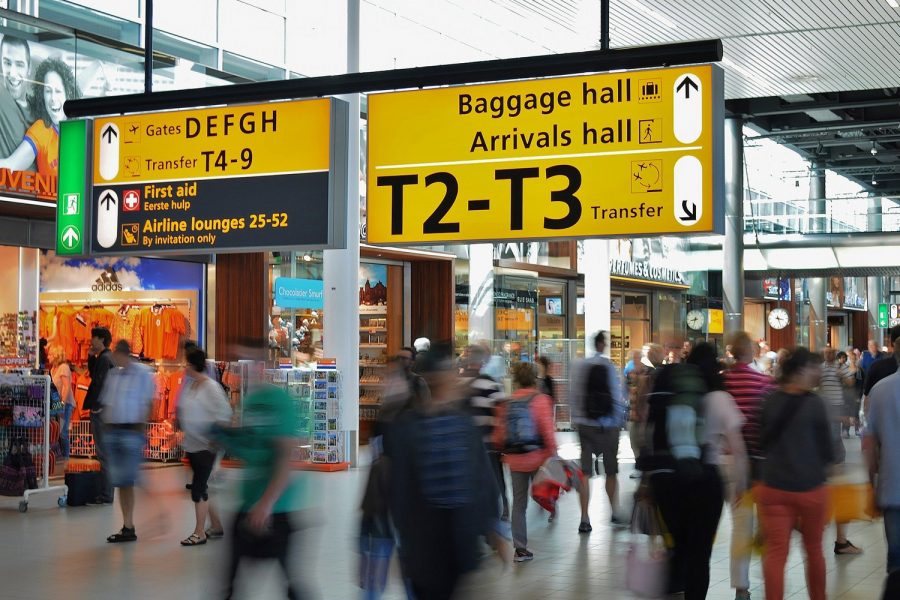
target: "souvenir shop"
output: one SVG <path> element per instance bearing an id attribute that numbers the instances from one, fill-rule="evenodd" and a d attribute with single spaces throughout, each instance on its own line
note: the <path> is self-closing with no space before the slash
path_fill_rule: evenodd
<path id="1" fill-rule="evenodd" d="M 172 420 L 183 371 L 183 345 L 185 340 L 203 340 L 204 314 L 205 264 L 138 258 L 104 259 L 62 259 L 49 250 L 41 256 L 38 334 L 50 365 L 64 358 L 72 366 L 78 417 L 90 381 L 87 367 L 92 327 L 105 327 L 111 331 L 114 345 L 119 340 L 128 341 L 134 355 L 154 370 L 158 391 L 149 417 L 152 424 Z"/>

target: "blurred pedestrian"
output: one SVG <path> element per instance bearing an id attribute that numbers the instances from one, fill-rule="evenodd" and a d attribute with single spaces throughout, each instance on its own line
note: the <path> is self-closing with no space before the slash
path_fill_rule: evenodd
<path id="1" fill-rule="evenodd" d="M 829 415 L 831 439 L 834 450 L 834 466 L 833 475 L 840 475 L 846 459 L 846 451 L 843 441 L 842 431 L 849 419 L 846 408 L 844 390 L 846 385 L 852 383 L 848 368 L 837 361 L 837 350 L 831 347 L 824 347 L 823 352 L 823 362 L 821 366 L 821 376 L 818 391 L 824 402 Z M 835 522 L 836 538 L 833 551 L 837 555 L 853 555 L 862 554 L 863 550 L 857 547 L 846 538 L 847 523 Z"/>
<path id="2" fill-rule="evenodd" d="M 96 458 L 100 465 L 100 489 L 99 496 L 88 504 L 111 504 L 113 500 L 113 488 L 110 484 L 108 458 L 104 441 L 104 422 L 102 416 L 103 407 L 101 397 L 108 374 L 115 366 L 112 360 L 110 348 L 112 337 L 108 329 L 103 327 L 92 328 L 88 364 L 90 381 L 81 410 L 90 411 L 90 423 Z"/>
<path id="3" fill-rule="evenodd" d="M 727 447 L 736 458 L 737 481 L 746 481 L 746 474 L 740 467 L 746 465 L 746 454 L 741 432 L 743 418 L 732 397 L 724 389 L 724 382 L 720 374 L 716 350 L 710 343 L 700 343 L 692 350 L 685 363 L 666 366 L 658 373 L 649 402 L 648 431 L 648 448 L 641 460 L 642 470 L 651 473 L 650 486 L 666 527 L 672 538 L 669 573 L 668 594 L 683 593 L 686 600 L 700 600 L 706 598 L 709 585 L 709 561 L 724 499 L 722 479 L 719 470 L 719 461 L 723 448 Z M 739 498 L 744 491 L 739 484 L 735 493 Z"/>
<path id="4" fill-rule="evenodd" d="M 867 373 L 870 367 L 877 361 L 883 358 L 883 354 L 875 340 L 870 339 L 867 343 L 867 350 L 862 355 L 860 362 L 860 366 L 864 373 Z"/>
<path id="5" fill-rule="evenodd" d="M 495 415 L 498 403 L 504 398 L 503 388 L 501 384 L 483 372 L 490 356 L 488 349 L 480 345 L 474 344 L 469 346 L 463 356 L 462 382 L 469 387 L 469 403 L 475 422 L 481 433 L 492 469 L 496 477 L 502 510 L 500 519 L 508 522 L 510 513 L 506 489 L 506 484 L 500 450 L 494 446 L 493 436 L 496 425 Z"/>
<path id="6" fill-rule="evenodd" d="M 619 516 L 618 491 L 618 458 L 619 434 L 625 422 L 625 404 L 617 370 L 604 354 L 607 344 L 607 334 L 601 330 L 594 337 L 595 355 L 574 365 L 570 384 L 569 402 L 571 418 L 577 429 L 581 451 L 581 469 L 589 479 L 594 470 L 594 456 L 602 460 L 606 478 L 605 487 L 611 510 L 611 523 L 615 526 L 625 525 L 626 521 Z M 579 529 L 579 533 L 589 533 L 592 529 L 588 514 L 583 514 Z"/>
<path id="7" fill-rule="evenodd" d="M 900 573 L 900 371 L 881 379 L 870 391 L 865 450 L 871 481 L 876 488 L 876 505 L 883 514 L 887 546 L 887 570 L 890 575 Z"/>
<path id="8" fill-rule="evenodd" d="M 735 361 L 734 365 L 724 373 L 725 389 L 734 399 L 743 417 L 742 435 L 748 458 L 747 467 L 737 464 L 737 457 L 731 455 L 732 464 L 725 471 L 731 502 L 732 524 L 732 535 L 730 553 L 730 571 L 731 585 L 736 591 L 736 600 L 748 600 L 750 596 L 749 570 L 755 531 L 755 505 L 752 494 L 744 494 L 744 498 L 738 498 L 738 490 L 747 490 L 761 478 L 762 453 L 759 446 L 758 429 L 760 413 L 764 397 L 776 386 L 771 377 L 752 368 L 754 343 L 746 332 L 737 332 L 730 340 Z M 747 474 L 744 479 L 740 473 Z"/>
<path id="9" fill-rule="evenodd" d="M 391 513 L 399 540 L 404 573 L 409 579 L 416 600 L 441 600 L 453 597 L 463 576 L 475 570 L 480 558 L 479 539 L 485 537 L 504 556 L 508 556 L 508 545 L 502 540 L 495 478 L 490 468 L 481 436 L 467 407 L 467 387 L 459 383 L 449 350 L 437 346 L 421 356 L 420 371 L 431 392 L 422 404 L 399 415 L 385 438 L 385 455 L 390 459 Z"/>
<path id="10" fill-rule="evenodd" d="M 543 393 L 550 397 L 555 404 L 557 398 L 556 393 L 556 388 L 554 380 L 550 374 L 551 363 L 546 356 L 539 356 L 536 361 L 538 373 L 538 389 Z"/>
<path id="11" fill-rule="evenodd" d="M 63 459 L 68 459 L 70 455 L 70 439 L 69 432 L 72 415 L 76 406 L 72 381 L 72 373 L 64 351 L 61 346 L 49 346 L 48 360 L 51 378 L 60 396 L 63 407 L 62 421 L 60 425 L 60 440 Z"/>
<path id="12" fill-rule="evenodd" d="M 872 362 L 868 368 L 864 367 L 865 371 L 865 380 L 863 392 L 866 397 L 878 382 L 897 371 L 900 364 L 900 325 L 896 325 L 890 330 L 889 335 L 893 349 L 893 353 L 888 355 L 881 355 L 881 358 Z"/>
<path id="13" fill-rule="evenodd" d="M 537 389 L 536 371 L 531 363 L 522 362 L 514 365 L 512 374 L 515 391 L 509 400 L 498 405 L 496 425 L 493 440 L 495 446 L 503 449 L 503 461 L 509 468 L 511 474 L 513 493 L 512 520 L 512 532 L 516 563 L 533 560 L 533 553 L 528 550 L 527 539 L 526 509 L 530 495 L 530 484 L 537 471 L 547 459 L 555 456 L 557 451 L 552 401 L 548 396 Z M 582 523 L 588 517 L 582 514 Z"/>
<path id="14" fill-rule="evenodd" d="M 789 550 L 791 534 L 795 527 L 799 528 L 805 549 L 807 590 L 811 600 L 824 600 L 826 596 L 826 577 L 822 543 L 824 529 L 829 519 L 829 496 L 826 484 L 827 472 L 834 459 L 834 454 L 827 409 L 823 400 L 812 391 L 818 386 L 821 374 L 821 358 L 803 347 L 792 352 L 782 364 L 778 390 L 769 396 L 763 404 L 760 422 L 760 445 L 765 457 L 762 481 L 754 490 L 760 510 L 760 518 L 766 545 L 763 567 L 766 600 L 782 600 L 784 596 L 784 570 Z"/>
<path id="15" fill-rule="evenodd" d="M 227 452 L 242 461 L 244 470 L 239 493 L 239 509 L 228 532 L 231 543 L 230 557 L 228 562 L 226 598 L 232 599 L 240 565 L 244 558 L 276 559 L 286 578 L 287 597 L 292 600 L 302 597 L 288 560 L 293 535 L 296 531 L 305 494 L 305 479 L 292 474 L 290 464 L 292 450 L 296 446 L 300 415 L 292 398 L 281 388 L 258 381 L 250 381 L 248 394 L 243 401 L 240 427 L 214 428 L 216 440 L 221 442 Z M 261 361 L 266 357 L 266 342 L 262 339 L 245 339 L 235 349 L 242 359 Z"/>
<path id="16" fill-rule="evenodd" d="M 119 503 L 123 518 L 123 526 L 119 532 L 111 535 L 106 540 L 111 543 L 137 541 L 134 523 L 135 492 L 146 443 L 146 426 L 156 389 L 150 369 L 132 358 L 130 345 L 123 339 L 116 343 L 111 359 L 117 368 L 110 372 L 104 385 L 101 398 L 104 450 L 108 459 L 110 484 L 119 490 Z"/>
<path id="17" fill-rule="evenodd" d="M 181 542 L 182 546 L 204 545 L 208 538 L 216 538 L 224 536 L 224 529 L 218 512 L 209 498 L 208 483 L 217 459 L 217 448 L 209 434 L 214 425 L 225 427 L 230 426 L 232 413 L 230 405 L 222 387 L 205 373 L 207 354 L 200 347 L 194 346 L 187 350 L 185 358 L 191 375 L 186 388 L 182 391 L 178 409 L 178 426 L 184 433 L 182 444 L 193 474 L 190 491 L 195 508 L 196 523 L 193 533 Z M 206 527 L 207 517 L 210 521 L 210 528 Z"/>

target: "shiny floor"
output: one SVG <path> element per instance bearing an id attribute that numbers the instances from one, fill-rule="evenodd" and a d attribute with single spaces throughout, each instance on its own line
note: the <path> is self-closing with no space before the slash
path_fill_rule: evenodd
<path id="1" fill-rule="evenodd" d="M 27 513 L 19 514 L 16 499 L 0 498 L 0 600 L 89 599 L 93 600 L 171 598 L 182 600 L 221 598 L 227 541 L 211 541 L 205 546 L 184 549 L 177 543 L 193 529 L 192 507 L 184 487 L 188 472 L 178 467 L 147 471 L 147 479 L 167 517 L 167 528 L 162 530 L 147 498 L 139 497 L 137 525 L 140 540 L 135 544 L 109 545 L 104 539 L 121 525 L 118 510 L 111 507 L 56 508 L 56 494 L 34 495 Z M 595 530 L 590 536 L 576 534 L 579 519 L 576 496 L 563 497 L 558 521 L 548 525 L 545 514 L 533 503 L 528 512 L 530 547 L 535 554 L 534 562 L 516 565 L 505 572 L 494 558 L 486 557 L 481 570 L 468 583 L 462 598 L 568 599 L 597 598 L 633 599 L 623 588 L 624 556 L 629 546 L 630 534 L 611 530 L 602 479 L 594 478 L 591 483 L 596 495 L 591 507 Z M 306 473 L 319 501 L 306 517 L 307 528 L 299 534 L 292 562 L 307 598 L 354 599 L 363 596 L 355 584 L 357 508 L 366 470 L 330 474 Z M 884 575 L 885 547 L 881 522 L 851 524 L 849 539 L 866 550 L 863 556 L 835 557 L 831 549 L 833 530 L 826 535 L 829 598 L 868 600 L 880 599 Z M 284 598 L 281 576 L 273 564 L 261 563 L 244 567 L 237 598 Z M 724 511 L 712 561 L 709 599 L 730 599 L 728 545 L 730 537 L 730 515 Z M 788 568 L 786 597 L 806 598 L 801 548 L 794 542 Z M 626 491 L 634 488 L 628 476 L 633 464 L 626 438 L 622 438 L 620 483 Z M 218 496 L 229 505 L 239 471 L 226 470 L 217 484 Z M 752 564 L 753 598 L 763 599 L 759 558 Z M 572 434 L 560 434 L 561 453 L 569 458 L 578 454 Z M 858 440 L 848 442 L 852 465 L 861 477 Z M 394 572 L 385 598 L 404 598 Z"/>

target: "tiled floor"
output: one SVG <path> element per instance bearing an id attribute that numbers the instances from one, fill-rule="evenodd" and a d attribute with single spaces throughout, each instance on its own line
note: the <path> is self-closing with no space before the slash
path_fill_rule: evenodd
<path id="1" fill-rule="evenodd" d="M 109 507 L 57 509 L 55 495 L 34 496 L 27 514 L 17 513 L 17 501 L 0 498 L 0 600 L 89 599 L 94 600 L 175 598 L 182 600 L 220 598 L 226 541 L 217 541 L 198 548 L 181 548 L 178 543 L 192 528 L 192 509 L 184 487 L 186 472 L 179 468 L 148 471 L 148 481 L 161 496 L 171 525 L 167 532 L 154 532 L 146 500 L 138 504 L 138 544 L 107 545 L 103 539 L 121 525 L 117 511 Z M 598 598 L 628 599 L 634 597 L 623 590 L 624 560 L 630 537 L 628 533 L 612 531 L 607 525 L 609 513 L 601 478 L 591 481 L 597 495 L 591 507 L 595 530 L 590 536 L 578 536 L 577 497 L 563 497 L 559 519 L 551 525 L 536 504 L 529 507 L 529 538 L 536 560 L 503 571 L 494 558 L 488 558 L 466 588 L 463 598 L 567 599 Z M 318 497 L 318 507 L 311 512 L 293 563 L 310 597 L 334 600 L 358 598 L 362 595 L 355 585 L 357 508 L 365 470 L 333 474 L 306 474 Z M 867 552 L 859 557 L 835 557 L 831 551 L 832 535 L 825 535 L 829 597 L 847 600 L 875 600 L 880 598 L 885 560 L 882 524 L 859 522 L 850 526 L 850 538 Z M 713 556 L 709 599 L 730 599 L 728 547 L 730 536 L 730 516 L 724 512 Z M 279 598 L 280 579 L 272 564 L 259 564 L 246 568 L 241 598 Z M 806 598 L 801 550 L 795 543 L 788 567 L 788 598 Z M 634 487 L 628 476 L 632 466 L 626 439 L 622 442 L 620 482 L 626 490 Z M 751 572 L 754 598 L 763 598 L 759 560 L 754 560 Z M 238 472 L 231 470 L 220 484 L 220 497 L 230 498 Z M 578 454 L 571 436 L 561 435 L 563 455 Z M 386 598 L 403 598 L 394 575 Z M 850 455 L 858 460 L 858 442 L 853 440 Z"/>

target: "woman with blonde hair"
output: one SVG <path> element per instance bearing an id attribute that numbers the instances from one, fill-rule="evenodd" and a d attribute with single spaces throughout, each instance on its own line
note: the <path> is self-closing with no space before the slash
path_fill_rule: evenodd
<path id="1" fill-rule="evenodd" d="M 62 346 L 49 346 L 48 351 L 48 357 L 51 379 L 59 393 L 64 409 L 63 418 L 60 429 L 60 441 L 64 458 L 68 459 L 70 454 L 69 429 L 72 415 L 75 408 L 75 400 L 72 382 L 72 373 Z"/>

